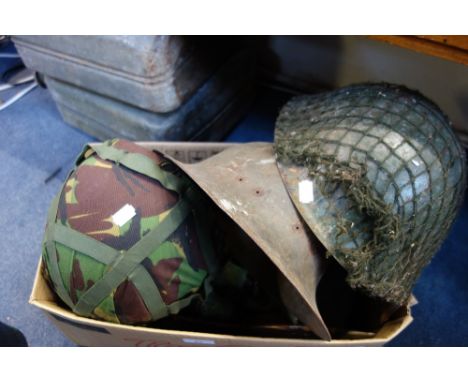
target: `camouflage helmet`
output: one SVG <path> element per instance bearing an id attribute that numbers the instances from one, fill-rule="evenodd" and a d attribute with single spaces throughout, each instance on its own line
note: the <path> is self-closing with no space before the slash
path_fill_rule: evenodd
<path id="1" fill-rule="evenodd" d="M 284 182 L 294 203 L 309 226 L 328 251 L 348 272 L 348 283 L 371 295 L 399 305 L 407 302 L 416 279 L 435 253 L 446 236 L 461 203 L 465 186 L 465 153 L 453 132 L 449 120 L 437 106 L 419 93 L 400 86 L 385 84 L 362 84 L 316 95 L 296 97 L 286 104 L 281 111 L 276 123 L 275 144 L 278 166 Z"/>
<path id="2" fill-rule="evenodd" d="M 50 209 L 43 248 L 44 271 L 53 288 L 64 303 L 78 315 L 129 324 L 150 322 L 177 312 L 189 304 L 196 297 L 209 272 L 215 265 L 213 253 L 205 236 L 205 226 L 201 219 L 199 195 L 193 184 L 185 175 L 166 166 L 173 166 L 160 155 L 128 141 L 114 140 L 100 145 L 86 146 Z"/>

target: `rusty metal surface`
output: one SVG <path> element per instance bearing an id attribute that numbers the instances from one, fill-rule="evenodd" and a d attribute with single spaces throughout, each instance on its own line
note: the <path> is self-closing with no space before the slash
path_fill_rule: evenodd
<path id="1" fill-rule="evenodd" d="M 317 253 L 310 231 L 300 218 L 283 184 L 276 164 L 272 145 L 268 143 L 251 143 L 230 148 L 197 164 L 187 164 L 175 161 L 211 198 L 231 218 L 251 237 L 296 289 L 305 302 L 308 310 L 308 326 L 321 338 L 331 340 L 330 334 L 320 315 L 316 301 L 316 289 L 325 268 L 325 259 Z"/>

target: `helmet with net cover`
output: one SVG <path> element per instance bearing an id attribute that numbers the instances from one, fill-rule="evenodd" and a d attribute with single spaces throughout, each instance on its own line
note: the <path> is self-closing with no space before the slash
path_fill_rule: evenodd
<path id="1" fill-rule="evenodd" d="M 302 216 L 328 251 L 348 272 L 348 282 L 371 295 L 399 305 L 408 301 L 414 283 L 424 266 L 428 264 L 446 236 L 459 208 L 465 188 L 465 154 L 446 116 L 435 104 L 419 93 L 404 87 L 386 84 L 362 84 L 316 95 L 295 97 L 283 107 L 277 120 L 275 135 L 275 149 L 280 172 L 291 197 Z"/>

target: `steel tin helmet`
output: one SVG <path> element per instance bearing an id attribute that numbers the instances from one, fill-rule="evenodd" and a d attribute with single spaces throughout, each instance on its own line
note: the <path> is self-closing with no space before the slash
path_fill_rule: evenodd
<path id="1" fill-rule="evenodd" d="M 446 236 L 461 203 L 465 186 L 465 153 L 453 132 L 449 120 L 437 106 L 419 93 L 400 86 L 385 84 L 365 84 L 351 86 L 335 91 L 309 96 L 296 97 L 284 106 L 277 120 L 275 135 L 275 147 L 280 173 L 294 203 L 307 223 L 332 256 L 347 270 L 349 285 L 361 288 L 369 294 L 396 304 L 403 304 L 408 300 L 413 285 L 424 266 L 428 264 Z"/>
<path id="2" fill-rule="evenodd" d="M 283 275 L 286 285 L 282 289 L 292 301 L 287 305 L 311 330 L 321 338 L 330 340 L 331 336 L 319 312 L 316 300 L 316 289 L 326 267 L 325 259 L 317 249 L 314 237 L 297 212 L 289 197 L 276 165 L 273 147 L 271 143 L 251 143 L 235 145 L 199 163 L 189 164 L 173 161 L 179 167 L 252 239 Z"/>
<path id="3" fill-rule="evenodd" d="M 152 321 L 177 312 L 190 303 L 197 293 L 215 262 L 209 241 L 204 240 L 204 224 L 200 216 L 199 196 L 192 182 L 181 172 L 171 172 L 165 168 L 166 161 L 158 154 L 127 141 L 115 140 L 99 145 L 87 146 L 50 209 L 43 249 L 43 257 L 46 275 L 58 295 L 76 314 L 120 323 L 142 323 Z"/>

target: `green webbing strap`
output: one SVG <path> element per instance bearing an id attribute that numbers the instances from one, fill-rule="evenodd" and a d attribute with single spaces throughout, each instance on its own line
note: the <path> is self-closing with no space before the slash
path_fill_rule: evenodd
<path id="1" fill-rule="evenodd" d="M 167 306 L 167 309 L 170 314 L 178 314 L 180 310 L 181 310 L 189 305 L 193 300 L 197 299 L 201 299 L 201 296 L 198 294 L 193 294 L 183 299 L 177 301 Z"/>
<path id="2" fill-rule="evenodd" d="M 146 269 L 140 264 L 128 277 L 133 283 L 138 290 L 153 320 L 157 320 L 168 315 L 168 308 L 162 298 L 159 289 Z"/>
<path id="3" fill-rule="evenodd" d="M 83 254 L 89 256 L 98 261 L 106 265 L 110 264 L 115 260 L 119 253 L 120 252 L 107 245 L 86 235 L 72 229 L 59 223 L 51 223 L 55 224 L 54 231 L 54 235 L 53 239 L 57 242 L 62 244 Z"/>
<path id="4" fill-rule="evenodd" d="M 51 278 L 54 283 L 57 293 L 64 302 L 71 308 L 73 308 L 73 304 L 64 284 L 59 268 L 58 263 L 57 252 L 54 239 L 55 237 L 56 218 L 60 197 L 62 193 L 61 191 L 54 199 L 49 210 L 45 239 L 46 249 L 48 257 L 48 268 Z"/>
<path id="5" fill-rule="evenodd" d="M 154 179 L 158 181 L 166 188 L 180 194 L 187 186 L 185 179 L 178 177 L 169 172 L 162 170 L 154 161 L 142 154 L 128 152 L 106 144 L 101 144 L 91 148 L 103 159 L 119 163 L 130 169 Z"/>
<path id="6" fill-rule="evenodd" d="M 180 200 L 159 225 L 147 234 L 138 242 L 127 251 L 121 251 L 110 270 L 104 276 L 82 295 L 74 309 L 75 313 L 86 316 L 90 315 L 103 299 L 110 295 L 114 289 L 116 289 L 140 263 L 156 249 L 177 229 L 187 216 L 190 211 L 188 204 L 184 200 Z"/>
<path id="7" fill-rule="evenodd" d="M 68 247 L 94 259 L 106 265 L 108 265 L 115 261 L 120 254 L 120 252 L 101 242 L 61 224 L 55 222 L 54 233 L 54 240 Z M 158 288 L 146 269 L 140 264 L 128 277 L 133 283 L 137 289 L 153 319 L 153 321 L 166 316 L 171 312 L 171 308 L 166 305 L 162 299 Z"/>

